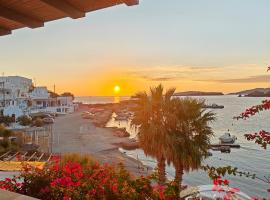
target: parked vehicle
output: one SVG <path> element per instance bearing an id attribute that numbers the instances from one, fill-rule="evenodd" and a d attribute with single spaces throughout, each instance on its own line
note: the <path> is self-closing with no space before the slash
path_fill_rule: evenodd
<path id="1" fill-rule="evenodd" d="M 95 114 L 90 113 L 92 112 L 84 111 L 81 115 L 83 119 L 92 119 L 94 115 Z"/>
<path id="2" fill-rule="evenodd" d="M 44 113 L 43 118 L 55 118 L 55 116 L 51 114 L 45 114 Z"/>
<path id="3" fill-rule="evenodd" d="M 47 117 L 43 119 L 43 122 L 46 124 L 53 124 L 54 123 L 54 119 L 49 117 Z"/>

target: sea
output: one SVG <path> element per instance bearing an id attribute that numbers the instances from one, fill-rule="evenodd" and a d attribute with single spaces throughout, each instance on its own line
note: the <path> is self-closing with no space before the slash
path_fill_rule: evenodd
<path id="1" fill-rule="evenodd" d="M 270 187 L 270 183 L 265 183 L 270 180 L 270 148 L 266 150 L 263 149 L 258 145 L 245 139 L 244 134 L 257 132 L 261 130 L 270 131 L 270 111 L 264 111 L 246 120 L 234 120 L 233 117 L 238 115 L 247 108 L 261 103 L 266 98 L 250 97 L 240 97 L 233 95 L 226 95 L 222 96 L 215 96 L 193 97 L 194 98 L 204 99 L 208 105 L 215 103 L 219 105 L 224 105 L 224 109 L 213 109 L 212 111 L 216 113 L 216 121 L 210 124 L 214 132 L 214 137 L 211 138 L 211 143 L 218 143 L 218 138 L 229 130 L 229 132 L 237 137 L 237 144 L 240 144 L 241 148 L 239 149 L 232 149 L 231 153 L 223 153 L 216 151 L 211 151 L 212 155 L 203 162 L 214 167 L 231 165 L 229 166 L 237 167 L 239 171 L 254 173 L 258 178 L 253 179 L 242 176 L 226 176 L 226 178 L 230 180 L 230 186 L 233 187 L 238 188 L 243 192 L 253 197 L 265 198 L 270 199 L 270 195 L 267 191 Z M 207 185 L 212 183 L 207 173 L 201 170 L 194 170 L 196 171 L 185 172 L 183 180 L 184 184 L 192 186 Z M 90 104 L 97 103 L 116 103 L 122 100 L 130 99 L 127 97 L 76 97 L 76 101 Z M 143 164 L 152 168 L 156 168 L 156 159 L 146 156 L 141 149 L 129 151 L 119 149 L 132 158 L 139 159 Z M 107 126 L 125 127 L 130 133 L 132 138 L 136 138 L 136 131 L 130 127 L 130 122 L 126 121 L 115 121 L 113 117 L 108 123 Z M 173 178 L 174 174 L 174 170 L 173 166 L 166 166 L 166 170 L 168 178 Z"/>

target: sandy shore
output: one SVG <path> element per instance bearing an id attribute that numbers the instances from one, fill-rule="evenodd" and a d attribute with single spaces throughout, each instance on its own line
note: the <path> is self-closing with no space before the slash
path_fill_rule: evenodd
<path id="1" fill-rule="evenodd" d="M 91 123 L 89 119 L 82 119 L 81 114 L 83 110 L 64 116 L 58 117 L 55 121 L 53 128 L 53 143 L 52 148 L 54 153 L 63 153 L 74 152 L 82 154 L 89 154 L 93 155 L 96 159 L 103 163 L 115 164 L 122 163 L 125 165 L 126 169 L 136 176 L 148 174 L 146 167 L 143 166 L 141 162 L 140 162 L 135 159 L 131 158 L 120 152 L 115 144 L 128 141 L 128 138 L 120 138 L 113 135 L 112 130 L 104 128 L 99 128 L 95 126 Z"/>

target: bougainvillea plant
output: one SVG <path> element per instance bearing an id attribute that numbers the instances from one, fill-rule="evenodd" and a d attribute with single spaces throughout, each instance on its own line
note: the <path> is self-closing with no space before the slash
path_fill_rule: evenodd
<path id="1" fill-rule="evenodd" d="M 209 165 L 206 166 L 202 166 L 202 169 L 207 172 L 209 176 L 213 181 L 214 186 L 217 185 L 221 186 L 220 185 L 216 183 L 224 183 L 224 181 L 227 183 L 227 179 L 223 180 L 220 178 L 223 177 L 227 174 L 236 176 L 236 175 L 248 177 L 253 179 L 257 179 L 267 184 L 270 184 L 270 174 L 269 176 L 265 176 L 262 178 L 255 175 L 257 174 L 251 174 L 253 173 L 240 171 L 235 167 L 230 166 L 220 167 L 207 166 Z M 234 119 L 239 120 L 241 119 L 246 120 L 251 117 L 259 113 L 260 112 L 265 111 L 270 109 L 270 100 L 263 100 L 261 104 L 253 106 L 247 109 L 239 115 L 235 117 L 234 118 Z M 262 148 L 266 149 L 269 144 L 270 146 L 270 133 L 264 130 L 262 130 L 256 133 L 249 133 L 244 135 L 245 138 L 249 141 L 253 141 L 257 144 L 259 144 Z M 268 66 L 266 71 L 270 71 L 270 66 Z M 253 197 L 255 198 L 251 198 L 254 200 L 258 199 L 257 197 Z M 270 193 L 270 188 L 266 191 Z"/>
<path id="2" fill-rule="evenodd" d="M 96 163 L 92 165 L 84 166 L 77 162 L 67 162 L 66 164 L 62 165 L 55 163 L 43 169 L 31 168 L 26 166 L 20 175 L 11 179 L 0 181 L 0 188 L 11 191 L 45 200 L 57 200 L 61 199 L 66 200 L 88 200 L 92 199 L 103 200 L 120 200 L 128 199 L 132 200 L 149 199 L 158 200 L 162 199 L 167 200 L 177 199 L 178 198 L 175 192 L 175 186 L 172 181 L 161 186 L 162 185 L 155 184 L 155 176 L 143 177 L 136 178 L 131 176 L 124 168 L 121 164 L 117 166 L 104 165 Z"/>
<path id="3" fill-rule="evenodd" d="M 257 133 L 249 133 L 244 135 L 247 140 L 249 141 L 253 141 L 258 144 L 261 145 L 262 148 L 266 149 L 269 144 L 270 146 L 270 133 L 264 130 L 262 130 Z M 239 116 L 233 117 L 238 120 L 240 119 L 244 119 L 245 120 L 251 117 L 262 111 L 270 109 L 270 100 L 265 100 L 261 102 L 263 103 L 247 109 L 242 113 Z"/>
<path id="4" fill-rule="evenodd" d="M 262 130 L 256 133 L 252 133 L 246 134 L 244 135 L 247 140 L 249 141 L 253 141 L 257 144 L 261 145 L 262 148 L 266 149 L 269 144 L 270 146 L 270 133 L 264 130 Z M 262 104 L 254 106 L 246 110 L 238 116 L 237 115 L 236 119 L 246 119 L 257 114 L 258 113 L 265 110 L 269 110 L 270 108 L 270 100 L 265 100 L 261 102 L 263 103 Z M 270 174 L 267 178 L 266 175 L 263 180 L 265 182 L 268 184 L 270 184 Z M 266 71 L 270 71 L 270 66 L 268 66 Z M 270 189 L 266 190 L 270 193 Z"/>

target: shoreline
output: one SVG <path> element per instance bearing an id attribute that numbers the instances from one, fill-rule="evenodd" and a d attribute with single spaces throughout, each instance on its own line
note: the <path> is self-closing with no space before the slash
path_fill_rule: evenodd
<path id="1" fill-rule="evenodd" d="M 64 116 L 57 118 L 53 127 L 53 153 L 59 153 L 61 154 L 73 152 L 73 153 L 86 154 L 92 155 L 95 158 L 102 163 L 108 163 L 113 165 L 117 165 L 119 163 L 123 163 L 125 169 L 135 176 L 149 175 L 151 171 L 148 166 L 143 165 L 141 161 L 135 159 L 119 151 L 119 144 L 128 142 L 131 140 L 127 137 L 121 137 L 115 136 L 113 130 L 110 128 L 103 127 L 99 127 L 92 122 L 88 119 L 82 119 L 81 114 L 85 111 L 89 111 L 89 108 L 82 107 L 74 113 Z"/>

